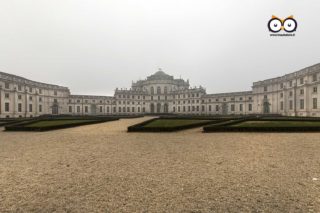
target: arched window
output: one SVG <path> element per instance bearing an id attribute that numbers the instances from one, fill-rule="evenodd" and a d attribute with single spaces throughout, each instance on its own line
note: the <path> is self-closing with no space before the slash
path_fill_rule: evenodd
<path id="1" fill-rule="evenodd" d="M 151 87 L 151 95 L 155 94 L 154 93 L 154 89 L 155 88 Z"/>
<path id="2" fill-rule="evenodd" d="M 159 85 L 157 88 L 157 94 L 161 94 L 161 89 Z"/>

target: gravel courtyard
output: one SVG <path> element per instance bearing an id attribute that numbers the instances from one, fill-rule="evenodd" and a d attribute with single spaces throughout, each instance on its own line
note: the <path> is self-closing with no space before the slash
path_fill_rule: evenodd
<path id="1" fill-rule="evenodd" d="M 202 133 L 200 128 L 174 133 L 126 133 L 126 127 L 150 118 L 135 118 L 48 132 L 0 132 L 0 212 L 168 212 L 320 212 L 320 133 Z"/>

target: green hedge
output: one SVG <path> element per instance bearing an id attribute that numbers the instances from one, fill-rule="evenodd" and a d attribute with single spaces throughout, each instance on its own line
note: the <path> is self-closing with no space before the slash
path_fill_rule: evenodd
<path id="1" fill-rule="evenodd" d="M 32 125 L 38 123 L 36 122 L 51 121 L 56 121 L 59 119 L 46 119 L 36 120 L 28 122 L 24 122 L 16 124 L 10 125 L 5 126 L 5 130 L 8 131 L 46 131 L 59 129 L 68 128 L 85 125 L 94 124 L 110 121 L 118 120 L 118 118 L 110 118 L 108 119 L 101 119 L 91 120 L 77 119 L 80 120 L 84 120 L 83 122 L 69 123 L 61 124 L 57 125 L 45 126 L 34 126 Z M 67 121 L 67 119 L 62 119 L 65 121 Z M 76 119 L 69 119 L 72 120 L 78 120 Z"/>
<path id="2" fill-rule="evenodd" d="M 146 127 L 146 125 L 160 119 L 173 119 L 171 120 L 177 119 L 181 119 L 181 117 L 175 117 L 177 118 L 172 117 L 168 118 L 167 117 L 164 117 L 160 118 L 155 118 L 138 124 L 128 127 L 128 132 L 170 132 L 188 129 L 202 126 L 220 122 L 225 121 L 221 119 L 217 120 L 212 120 L 204 121 L 200 123 L 196 123 L 185 125 L 170 127 Z M 202 119 L 196 118 L 192 120 L 200 120 Z M 188 119 L 190 118 L 185 118 Z"/>
<path id="3" fill-rule="evenodd" d="M 0 126 L 12 125 L 15 124 L 23 122 L 37 120 L 33 118 L 15 118 L 13 119 L 0 119 Z"/>
<path id="4" fill-rule="evenodd" d="M 302 122 L 300 126 L 264 126 L 266 127 L 260 126 L 233 126 L 233 125 L 249 121 L 269 121 L 282 122 L 280 121 L 289 122 L 298 121 L 305 122 L 303 121 L 316 122 L 320 122 L 319 118 L 314 119 L 298 118 L 278 117 L 280 118 L 267 118 L 243 119 L 222 123 L 215 125 L 210 125 L 203 127 L 203 131 L 206 132 L 319 132 L 320 130 L 320 125 L 318 126 L 303 126 Z"/>

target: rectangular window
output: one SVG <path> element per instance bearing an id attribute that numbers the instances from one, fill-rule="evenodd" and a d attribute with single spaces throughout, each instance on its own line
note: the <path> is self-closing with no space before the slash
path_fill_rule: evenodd
<path id="1" fill-rule="evenodd" d="M 39 112 L 42 112 L 42 105 L 39 105 Z"/>
<path id="2" fill-rule="evenodd" d="M 10 108 L 9 110 L 9 103 L 5 103 L 5 112 L 9 112 Z"/>
<path id="3" fill-rule="evenodd" d="M 42 94 L 42 89 L 39 89 L 39 94 Z"/>
<path id="4" fill-rule="evenodd" d="M 7 82 L 5 82 L 5 89 L 10 89 L 10 84 Z"/>
<path id="5" fill-rule="evenodd" d="M 57 91 L 55 89 L 54 94 L 54 96 L 57 96 Z"/>
<path id="6" fill-rule="evenodd" d="M 317 81 L 317 74 L 313 74 L 312 79 L 313 82 Z"/>
<path id="7" fill-rule="evenodd" d="M 132 112 L 134 113 L 135 112 L 135 108 L 133 106 L 132 108 Z"/>
<path id="8" fill-rule="evenodd" d="M 197 106 L 197 111 L 199 111 L 199 106 Z"/>
<path id="9" fill-rule="evenodd" d="M 109 107 L 108 105 L 107 107 L 107 112 L 109 113 L 110 112 Z"/>
<path id="10" fill-rule="evenodd" d="M 291 97 L 293 96 L 293 92 L 291 90 L 289 93 L 290 98 Z"/>
<path id="11" fill-rule="evenodd" d="M 280 93 L 280 97 L 283 98 L 283 93 Z"/>
<path id="12" fill-rule="evenodd" d="M 203 104 L 202 106 L 202 112 L 206 111 L 205 110 L 205 106 Z"/>
<path id="13" fill-rule="evenodd" d="M 264 86 L 264 92 L 267 92 L 267 86 Z"/>
<path id="14" fill-rule="evenodd" d="M 213 110 L 211 109 L 212 107 L 210 104 L 209 107 L 209 111 Z"/>
<path id="15" fill-rule="evenodd" d="M 186 110 L 185 106 L 183 106 L 183 112 L 187 111 Z"/>
<path id="16" fill-rule="evenodd" d="M 281 90 L 282 88 L 283 90 L 284 85 L 282 82 L 280 85 Z"/>
<path id="17" fill-rule="evenodd" d="M 39 102 L 42 102 L 42 97 L 39 97 Z"/>
<path id="18" fill-rule="evenodd" d="M 33 111 L 32 106 L 32 104 L 29 104 L 29 112 L 32 112 Z"/>
<path id="19" fill-rule="evenodd" d="M 304 99 L 300 99 L 300 109 L 304 109 Z"/>
<path id="20" fill-rule="evenodd" d="M 29 92 L 32 93 L 33 89 L 32 87 L 29 87 Z"/>
<path id="21" fill-rule="evenodd" d="M 85 106 L 85 113 L 88 113 L 88 106 Z"/>
<path id="22" fill-rule="evenodd" d="M 313 98 L 313 109 L 317 109 L 317 98 Z"/>
<path id="23" fill-rule="evenodd" d="M 69 113 L 72 113 L 72 106 L 69 106 Z"/>
<path id="24" fill-rule="evenodd" d="M 77 113 L 80 113 L 80 106 L 77 106 Z"/>
<path id="25" fill-rule="evenodd" d="M 304 93 L 304 89 L 300 89 L 300 95 L 303 95 Z"/>
<path id="26" fill-rule="evenodd" d="M 235 105 L 233 104 L 231 104 L 231 111 L 235 111 Z"/>
<path id="27" fill-rule="evenodd" d="M 18 99 L 21 100 L 22 98 L 22 96 L 20 95 L 18 95 Z"/>
<path id="28" fill-rule="evenodd" d="M 291 86 L 292 88 L 293 83 L 291 80 L 289 83 L 290 88 Z"/>
<path id="29" fill-rule="evenodd" d="M 103 111 L 103 107 L 101 105 L 100 107 L 100 113 L 104 112 Z"/>
<path id="30" fill-rule="evenodd" d="M 22 112 L 22 104 L 20 103 L 18 103 L 18 112 Z"/>
<path id="31" fill-rule="evenodd" d="M 317 93 L 317 87 L 313 87 L 313 93 Z"/>
<path id="32" fill-rule="evenodd" d="M 215 108 L 218 113 L 219 110 L 219 105 L 216 105 Z"/>
<path id="33" fill-rule="evenodd" d="M 292 110 L 293 110 L 293 101 L 291 99 L 289 102 L 289 109 Z"/>
<path id="34" fill-rule="evenodd" d="M 283 110 L 284 108 L 284 102 L 282 100 L 280 103 L 280 110 Z"/>
<path id="35" fill-rule="evenodd" d="M 252 104 L 250 104 L 248 105 L 249 111 L 252 111 Z"/>
<path id="36" fill-rule="evenodd" d="M 22 86 L 20 85 L 18 85 L 18 91 L 22 91 Z"/>
<path id="37" fill-rule="evenodd" d="M 243 105 L 241 104 L 239 105 L 240 111 L 243 111 Z"/>
<path id="38" fill-rule="evenodd" d="M 29 101 L 32 101 L 32 96 L 29 96 Z"/>
<path id="39" fill-rule="evenodd" d="M 9 98 L 9 93 L 5 93 L 5 98 L 9 99 L 7 98 Z"/>
<path id="40" fill-rule="evenodd" d="M 305 79 L 301 78 L 300 79 L 300 84 L 301 84 L 305 83 L 302 81 Z"/>

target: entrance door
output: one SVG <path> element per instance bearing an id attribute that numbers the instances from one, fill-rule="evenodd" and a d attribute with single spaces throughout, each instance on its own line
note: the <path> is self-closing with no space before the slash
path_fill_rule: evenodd
<path id="1" fill-rule="evenodd" d="M 164 113 L 168 113 L 168 104 L 166 102 L 164 105 Z"/>
<path id="2" fill-rule="evenodd" d="M 161 104 L 159 102 L 157 105 L 157 113 L 160 113 L 161 111 Z"/>
<path id="3" fill-rule="evenodd" d="M 266 114 L 270 113 L 270 103 L 266 101 L 263 103 L 263 113 Z"/>
<path id="4" fill-rule="evenodd" d="M 228 107 L 227 103 L 223 103 L 222 106 L 222 113 L 223 115 L 227 115 L 228 111 Z"/>
<path id="5" fill-rule="evenodd" d="M 155 109 L 153 108 L 155 108 L 153 103 L 151 103 L 150 106 L 150 111 L 151 113 L 155 113 Z"/>
<path id="6" fill-rule="evenodd" d="M 58 104 L 53 104 L 52 109 L 52 114 L 57 115 L 59 112 L 59 108 Z"/>

